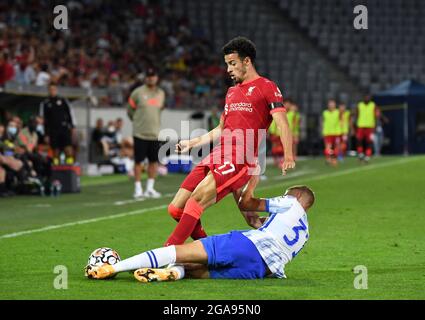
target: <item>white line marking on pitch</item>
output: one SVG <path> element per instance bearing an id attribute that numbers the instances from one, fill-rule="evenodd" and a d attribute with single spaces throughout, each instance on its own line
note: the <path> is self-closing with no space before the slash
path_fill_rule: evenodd
<path id="1" fill-rule="evenodd" d="M 148 199 L 155 199 L 153 198 L 138 198 L 140 199 L 135 199 L 119 201 L 114 202 L 114 206 L 115 205 L 119 206 L 124 205 L 139 202 L 144 201 Z M 160 198 L 157 199 L 160 199 L 174 196 L 176 194 L 174 193 L 163 194 Z"/>
<path id="2" fill-rule="evenodd" d="M 0 239 L 8 238 L 12 238 L 24 235 L 51 230 L 72 226 L 96 222 L 100 221 L 114 219 L 134 215 L 141 214 L 149 211 L 160 210 L 167 208 L 167 205 L 162 205 L 160 206 L 152 207 L 113 215 L 90 219 L 67 223 L 59 225 L 55 225 L 47 226 L 42 228 L 18 232 L 13 233 L 0 236 Z M 381 168 L 389 166 L 401 164 L 414 161 L 420 159 L 417 157 L 412 158 L 407 158 L 388 162 L 381 164 L 369 165 L 364 167 L 358 168 L 353 168 L 342 171 L 331 173 L 321 175 L 306 179 L 305 182 L 310 181 L 314 181 L 328 178 L 337 176 L 341 176 L 349 174 L 356 172 L 368 171 L 369 170 Z M 282 184 L 280 183 L 257 188 L 257 190 L 264 190 L 275 187 Z"/>
<path id="3" fill-rule="evenodd" d="M 105 220 L 114 219 L 128 216 L 141 214 L 150 211 L 166 209 L 167 205 L 162 205 L 156 207 L 146 208 L 129 212 L 117 214 L 113 215 L 90 219 L 67 223 L 59 225 L 52 225 L 37 229 L 30 230 L 18 232 L 13 233 L 0 236 L 0 239 L 7 238 L 11 238 L 34 233 L 57 229 L 72 226 L 85 224 L 97 222 Z"/>
<path id="4" fill-rule="evenodd" d="M 33 205 L 27 205 L 27 207 L 42 208 L 47 208 L 51 207 L 51 204 L 35 204 Z"/>
<path id="5" fill-rule="evenodd" d="M 106 204 L 99 202 L 95 202 L 91 203 L 83 203 L 82 205 L 86 207 L 92 207 L 103 206 Z"/>

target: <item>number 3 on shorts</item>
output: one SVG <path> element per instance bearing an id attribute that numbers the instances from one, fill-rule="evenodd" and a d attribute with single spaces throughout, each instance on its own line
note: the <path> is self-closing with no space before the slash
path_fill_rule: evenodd
<path id="1" fill-rule="evenodd" d="M 235 171 L 235 167 L 234 164 L 227 161 L 225 161 L 221 166 L 216 168 L 214 171 L 215 172 L 219 174 L 224 175 L 231 173 Z"/>

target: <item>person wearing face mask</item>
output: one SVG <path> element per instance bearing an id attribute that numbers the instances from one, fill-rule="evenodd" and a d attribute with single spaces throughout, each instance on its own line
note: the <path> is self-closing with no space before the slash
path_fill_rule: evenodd
<path id="1" fill-rule="evenodd" d="M 36 116 L 35 118 L 36 124 L 36 130 L 35 130 L 38 137 L 37 152 L 39 155 L 43 157 L 46 161 L 50 161 L 51 162 L 53 158 L 53 151 L 50 146 L 50 143 L 49 138 L 45 133 L 44 123 L 44 119 L 40 116 Z"/>
<path id="2" fill-rule="evenodd" d="M 4 133 L 3 140 L 2 138 L 3 142 L 4 155 L 9 156 L 14 156 L 15 152 L 15 148 L 16 140 L 19 130 L 18 125 L 15 121 L 11 120 L 10 120 L 7 125 L 5 135 Z"/>
<path id="3" fill-rule="evenodd" d="M 106 131 L 104 133 L 102 138 L 101 139 L 102 147 L 103 145 L 104 156 L 109 157 L 118 155 L 117 154 L 117 145 L 118 147 L 117 141 L 116 130 L 115 126 L 114 121 L 109 121 L 107 125 Z"/>
<path id="4" fill-rule="evenodd" d="M 0 125 L 0 166 L 5 172 L 3 173 L 10 173 L 10 181 L 14 180 L 16 178 L 21 183 L 24 181 L 27 174 L 27 172 L 24 167 L 24 163 L 20 160 L 15 157 L 15 152 L 17 135 L 19 131 L 18 126 L 16 122 L 10 119 L 6 127 Z M 13 193 L 10 188 L 14 187 L 10 184 L 6 186 L 6 178 L 4 181 L 0 181 L 0 190 L 7 195 L 12 195 Z M 1 185 L 3 182 L 5 185 Z"/>
<path id="5" fill-rule="evenodd" d="M 38 137 L 38 142 L 41 143 L 43 142 L 45 135 L 44 123 L 44 119 L 42 117 L 38 116 L 35 117 L 36 126 L 35 130 Z"/>
<path id="6" fill-rule="evenodd" d="M 7 129 L 8 136 L 12 138 L 15 138 L 18 132 L 18 127 L 14 124 L 10 124 Z"/>

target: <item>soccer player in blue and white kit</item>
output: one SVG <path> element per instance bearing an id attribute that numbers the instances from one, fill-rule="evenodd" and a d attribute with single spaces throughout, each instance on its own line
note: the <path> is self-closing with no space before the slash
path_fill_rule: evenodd
<path id="1" fill-rule="evenodd" d="M 199 278 L 256 279 L 270 277 L 285 278 L 284 268 L 299 252 L 303 248 L 309 237 L 309 227 L 307 219 L 307 211 L 314 205 L 315 195 L 307 186 L 298 186 L 290 187 L 283 196 L 267 199 L 254 198 L 253 193 L 260 177 L 253 175 L 239 201 L 240 209 L 246 211 L 265 211 L 269 213 L 269 217 L 260 217 L 256 214 L 249 217 L 250 225 L 259 229 L 246 231 L 232 231 L 226 234 L 210 236 L 193 242 L 181 245 L 174 245 L 145 252 L 121 261 L 114 265 L 92 266 L 86 266 L 85 271 L 87 278 L 102 279 L 110 277 L 119 272 L 135 270 L 134 277 L 141 282 L 176 280 L 186 277 Z"/>

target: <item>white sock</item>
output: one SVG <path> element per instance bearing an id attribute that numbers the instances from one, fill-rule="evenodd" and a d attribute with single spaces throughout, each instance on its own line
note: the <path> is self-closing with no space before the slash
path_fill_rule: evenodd
<path id="1" fill-rule="evenodd" d="M 168 269 L 175 271 L 177 274 L 178 275 L 176 280 L 183 279 L 185 275 L 185 270 L 183 266 L 184 265 L 174 265 Z"/>
<path id="2" fill-rule="evenodd" d="M 131 159 L 127 157 L 125 159 L 124 157 L 124 162 L 126 169 L 127 172 L 132 172 L 134 169 L 134 161 Z"/>
<path id="3" fill-rule="evenodd" d="M 140 181 L 136 181 L 135 184 L 135 188 L 136 192 L 140 190 L 140 191 L 144 190 L 142 188 L 142 185 Z"/>
<path id="4" fill-rule="evenodd" d="M 146 189 L 148 190 L 152 190 L 154 186 L 155 180 L 156 179 L 152 179 L 150 178 L 148 179 L 147 180 Z"/>
<path id="5" fill-rule="evenodd" d="M 148 268 L 158 268 L 162 267 L 171 263 L 175 263 L 176 259 L 176 250 L 174 245 L 165 247 L 152 250 L 139 254 L 121 261 L 114 265 L 113 266 L 115 272 L 119 272 L 135 270 L 141 268 L 147 267 Z"/>

